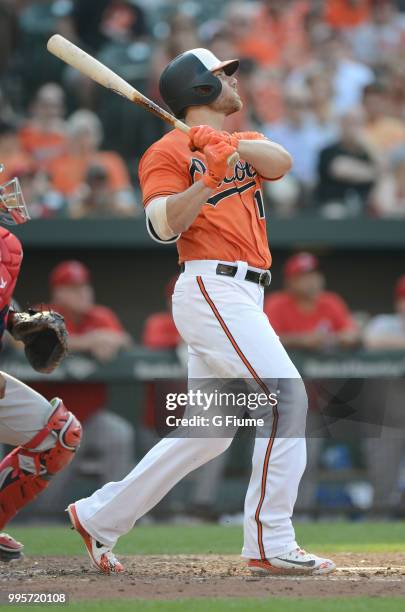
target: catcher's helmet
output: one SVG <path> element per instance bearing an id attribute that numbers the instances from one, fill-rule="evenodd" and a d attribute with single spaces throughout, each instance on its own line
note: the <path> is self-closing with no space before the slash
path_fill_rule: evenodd
<path id="1" fill-rule="evenodd" d="M 28 211 L 21 188 L 21 186 L 18 178 L 14 176 L 14 178 L 0 185 L 0 222 L 9 225 L 15 225 L 24 223 L 30 219 Z M 0 163 L 0 173 L 4 171 L 4 165 Z"/>
<path id="2" fill-rule="evenodd" d="M 164 69 L 160 78 L 159 87 L 161 96 L 167 105 L 178 118 L 183 117 L 185 109 L 190 106 L 210 104 L 220 95 L 222 87 L 221 81 L 211 73 L 222 68 L 227 75 L 231 75 L 238 69 L 239 61 L 235 59 L 221 62 L 211 51 L 203 48 L 198 48 L 183 53 L 174 58 Z"/>

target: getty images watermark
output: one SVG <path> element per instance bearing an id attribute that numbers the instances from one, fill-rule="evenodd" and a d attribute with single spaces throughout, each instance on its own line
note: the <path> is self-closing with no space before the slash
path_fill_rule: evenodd
<path id="1" fill-rule="evenodd" d="M 166 393 L 166 411 L 178 411 L 183 408 L 189 412 L 180 417 L 175 414 L 168 415 L 165 420 L 168 427 L 224 427 L 243 427 L 264 426 L 264 418 L 241 416 L 246 410 L 253 411 L 263 407 L 275 407 L 279 402 L 278 393 L 236 392 L 213 391 L 205 392 L 200 389 L 195 390 L 191 389 L 184 393 Z M 220 411 L 231 408 L 235 409 L 235 413 L 225 414 Z M 203 413 L 210 411 L 209 415 Z"/>

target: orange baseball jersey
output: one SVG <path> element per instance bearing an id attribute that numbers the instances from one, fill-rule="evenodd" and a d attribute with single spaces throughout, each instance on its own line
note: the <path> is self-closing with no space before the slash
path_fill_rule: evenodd
<path id="1" fill-rule="evenodd" d="M 177 241 L 179 263 L 192 260 L 246 261 L 251 266 L 265 269 L 271 266 L 271 256 L 268 245 L 265 214 L 262 193 L 262 179 L 251 165 L 240 159 L 234 168 L 230 168 L 224 180 L 208 200 L 188 230 L 182 233 Z M 138 172 L 145 208 L 153 198 L 172 195 L 184 191 L 201 178 L 206 171 L 205 157 L 201 152 L 190 152 L 188 135 L 176 129 L 164 136 L 147 150 L 141 159 Z"/>

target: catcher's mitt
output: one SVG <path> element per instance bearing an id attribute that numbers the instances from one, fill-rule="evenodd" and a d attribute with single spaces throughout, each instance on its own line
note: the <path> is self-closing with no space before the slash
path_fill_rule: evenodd
<path id="1" fill-rule="evenodd" d="M 50 373 L 58 366 L 67 353 L 67 331 L 65 325 L 63 316 L 56 312 L 52 311 L 38 311 L 30 309 L 26 312 L 20 312 L 10 311 L 8 322 L 8 329 L 15 339 L 23 342 L 25 346 L 25 353 L 28 360 L 32 367 L 36 370 L 43 373 Z"/>

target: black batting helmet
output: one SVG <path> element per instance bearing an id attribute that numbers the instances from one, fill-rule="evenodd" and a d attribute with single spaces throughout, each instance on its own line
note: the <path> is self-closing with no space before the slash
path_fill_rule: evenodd
<path id="1" fill-rule="evenodd" d="M 240 61 L 235 59 L 221 62 L 211 51 L 203 48 L 198 48 L 183 53 L 174 58 L 164 69 L 160 78 L 159 87 L 161 96 L 167 105 L 178 118 L 183 117 L 186 107 L 209 104 L 221 94 L 222 85 L 220 79 L 212 74 L 216 70 L 223 69 L 227 75 L 232 75 L 237 69 Z"/>

